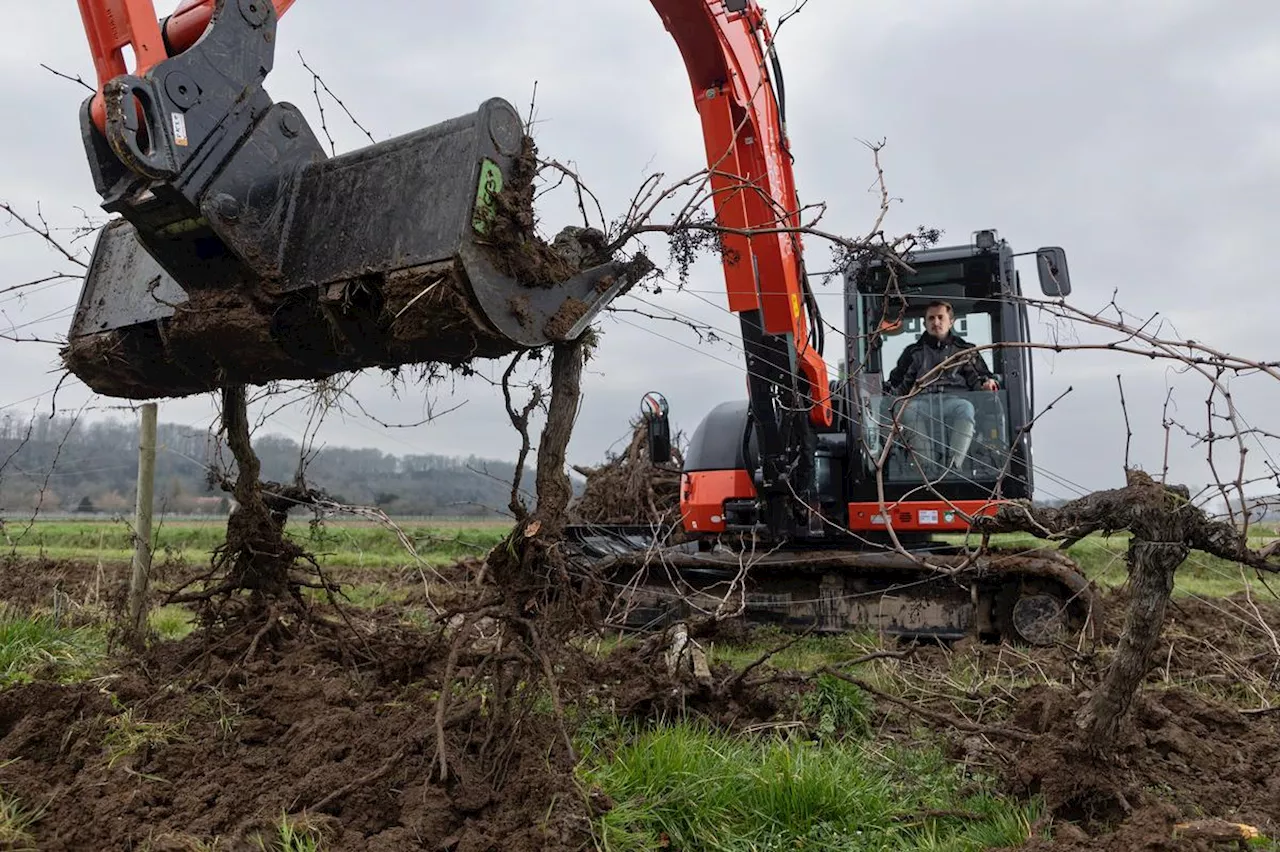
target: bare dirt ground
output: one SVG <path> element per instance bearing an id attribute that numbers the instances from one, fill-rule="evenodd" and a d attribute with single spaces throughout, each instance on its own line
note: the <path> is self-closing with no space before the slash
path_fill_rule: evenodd
<path id="1" fill-rule="evenodd" d="M 1223 848 L 1173 837 L 1177 823 L 1209 818 L 1247 824 L 1274 838 L 1280 830 L 1280 712 L 1259 711 L 1258 693 L 1274 693 L 1280 682 L 1280 659 L 1260 623 L 1243 617 L 1253 608 L 1242 595 L 1220 600 L 1178 599 L 1173 606 L 1157 658 L 1162 661 L 1149 676 L 1113 760 L 1105 763 L 1069 745 L 1075 711 L 1083 704 L 1089 687 L 1101 680 L 1100 659 L 1081 659 L 1064 652 L 1045 652 L 1030 657 L 1048 683 L 1013 690 L 1008 725 L 1040 736 L 1011 750 L 1012 760 L 998 769 L 1011 791 L 1024 795 L 1039 793 L 1057 819 L 1071 823 L 1050 842 L 1029 843 L 1026 848 L 1041 850 L 1105 849 L 1109 850 Z M 1118 593 L 1108 606 L 1107 643 L 1113 643 L 1121 630 L 1123 605 Z M 1258 614 L 1272 630 L 1280 626 L 1280 604 L 1258 602 Z M 983 754 L 982 744 L 960 741 L 957 756 Z"/>
<path id="2" fill-rule="evenodd" d="M 0 591 L 0 600 L 21 611 L 29 611 L 39 607 L 50 607 L 58 591 L 80 605 L 121 599 L 127 588 L 129 572 L 128 565 L 123 563 L 103 563 L 75 560 L 29 559 L 5 557 L 0 559 L 0 576 L 4 577 Z"/>
<path id="3" fill-rule="evenodd" d="M 39 825 L 40 849 L 134 848 L 150 840 L 154 849 L 194 848 L 194 839 L 220 837 L 246 849 L 255 830 L 268 837 L 281 814 L 307 811 L 333 849 L 384 850 L 427 847 L 460 849 L 537 849 L 552 841 L 572 845 L 586 829 L 562 748 L 548 719 L 530 718 L 519 739 L 491 745 L 503 755 L 504 771 L 498 778 L 472 775 L 467 755 L 484 749 L 485 724 L 477 702 L 465 702 L 453 712 L 471 726 L 454 725 L 452 778 L 443 784 L 433 782 L 432 670 L 442 668 L 441 649 L 422 641 L 422 635 L 366 624 L 359 658 L 351 657 L 349 643 L 313 640 L 269 651 L 242 665 L 251 636 L 220 636 L 212 649 L 203 637 L 167 644 L 122 665 L 109 681 L 61 687 L 40 683 L 0 693 L 0 753 L 23 759 L 0 770 L 0 784 L 26 802 L 51 802 Z M 550 807 L 557 796 L 569 806 Z"/>
<path id="4" fill-rule="evenodd" d="M 104 677 L 67 685 L 41 680 L 0 691 L 0 788 L 45 810 L 33 830 L 40 850 L 118 849 L 195 850 L 199 839 L 222 838 L 220 849 L 247 849 L 287 812 L 324 831 L 327 850 L 540 850 L 589 848 L 591 818 L 611 803 L 576 782 L 568 746 L 551 711 L 532 703 L 511 736 L 495 737 L 481 691 L 452 700 L 445 724 L 450 777 L 439 781 L 435 735 L 436 698 L 449 662 L 449 645 L 403 620 L 403 608 L 345 609 L 345 617 L 321 607 L 341 629 L 304 631 L 274 645 L 243 632 L 200 633 L 115 657 Z M 910 708 L 877 699 L 880 737 L 918 737 L 923 726 L 945 739 L 954 758 L 999 778 L 1014 795 L 1044 797 L 1055 840 L 1028 842 L 1035 850 L 1219 848 L 1174 837 L 1176 822 L 1209 817 L 1251 824 L 1270 836 L 1280 833 L 1280 713 L 1248 712 L 1278 680 L 1276 651 L 1244 598 L 1205 601 L 1182 598 L 1172 611 L 1158 659 L 1115 760 L 1103 763 L 1069 747 L 1072 714 L 1099 678 L 1108 656 L 1062 648 L 1031 651 L 976 643 L 922 650 L 899 664 Z M 606 696 L 620 714 L 651 718 L 669 710 L 670 685 L 630 644 L 608 657 L 568 657 L 557 678 L 566 708 Z M 8 559 L 0 597 L 15 607 L 47 606 L 56 588 L 72 602 L 118 600 L 126 566 Z M 686 691 L 681 706 L 729 728 L 785 717 L 803 683 L 782 681 L 762 690 Z M 1122 624 L 1123 602 L 1112 598 L 1106 632 L 1113 641 Z M 1280 629 L 1280 604 L 1258 602 L 1258 612 L 1272 629 Z M 459 683 L 475 661 L 464 656 L 453 661 Z M 405 573 L 404 588 L 422 588 L 420 579 Z"/>

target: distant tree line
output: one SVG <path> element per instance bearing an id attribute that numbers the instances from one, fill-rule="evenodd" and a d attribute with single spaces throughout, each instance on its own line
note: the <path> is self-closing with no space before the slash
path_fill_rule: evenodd
<path id="1" fill-rule="evenodd" d="M 78 420 L 72 415 L 22 417 L 7 413 L 0 417 L 0 511 L 9 516 L 33 512 L 129 513 L 134 507 L 136 493 L 138 428 L 135 422 L 109 419 Z M 306 457 L 306 481 L 342 503 L 377 506 L 392 515 L 493 515 L 507 506 L 514 465 L 506 461 L 425 453 L 399 456 L 369 448 L 325 447 Z M 231 509 L 227 496 L 211 481 L 210 470 L 220 457 L 230 464 L 231 456 L 211 432 L 163 422 L 158 427 L 155 490 L 155 510 L 181 514 L 225 514 Z M 303 450 L 295 440 L 267 433 L 253 441 L 267 480 L 293 481 Z M 531 470 L 523 482 L 532 482 Z"/>

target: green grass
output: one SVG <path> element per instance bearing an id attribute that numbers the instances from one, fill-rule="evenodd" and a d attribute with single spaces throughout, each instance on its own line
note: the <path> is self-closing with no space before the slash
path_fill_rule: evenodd
<path id="1" fill-rule="evenodd" d="M 1273 597 L 1251 571 L 1246 570 L 1242 573 L 1241 566 L 1194 550 L 1177 573 L 1174 596 L 1224 597 L 1249 589 L 1258 596 Z M 1129 533 L 1121 533 L 1106 537 L 1096 533 L 1067 548 L 1067 553 L 1081 568 L 1086 575 L 1105 588 L 1114 588 L 1123 584 L 1127 576 L 1125 556 L 1129 541 Z M 1009 547 L 1057 547 L 1026 534 L 1006 534 L 992 537 L 993 544 Z M 1275 538 L 1272 531 L 1255 529 L 1249 535 L 1249 546 L 1258 548 Z M 958 543 L 966 540 L 961 536 L 946 536 Z M 971 538 L 970 545 L 977 544 Z"/>
<path id="2" fill-rule="evenodd" d="M 323 836 L 321 831 L 309 824 L 305 816 L 294 819 L 285 814 L 276 825 L 276 833 L 270 840 L 260 837 L 256 841 L 258 848 L 264 852 L 321 852 Z"/>
<path id="3" fill-rule="evenodd" d="M 161 639 L 172 640 L 180 639 L 191 633 L 195 627 L 194 616 L 191 610 L 178 605 L 166 605 L 150 611 L 148 615 L 148 621 L 150 628 L 156 632 Z"/>
<path id="4" fill-rule="evenodd" d="M 795 635 L 770 627 L 758 627 L 753 630 L 750 642 L 725 644 L 712 643 L 708 649 L 709 662 L 724 662 L 740 668 L 753 662 L 767 652 L 782 648 L 770 657 L 768 663 L 772 668 L 802 671 L 811 671 L 829 665 L 835 666 L 882 648 L 882 641 L 872 632 L 854 632 L 832 635 L 817 635 L 797 639 Z"/>
<path id="5" fill-rule="evenodd" d="M 105 640 L 101 628 L 85 626 L 75 628 L 60 626 L 51 615 L 23 615 L 6 606 L 0 606 L 0 687 L 31 680 L 38 673 L 43 677 L 65 681 L 82 679 L 91 675 L 95 665 L 105 656 Z"/>
<path id="6" fill-rule="evenodd" d="M 600 848 L 614 852 L 668 848 L 722 852 L 781 850 L 978 850 L 1021 843 L 1040 814 L 1038 803 L 1020 804 L 984 790 L 934 749 L 918 742 L 909 748 L 876 744 L 856 736 L 818 742 L 780 735 L 752 736 L 723 734 L 689 722 L 640 731 L 616 731 L 591 742 L 580 771 L 584 783 L 597 786 L 614 801 L 614 807 L 603 815 L 598 826 Z"/>
<path id="7" fill-rule="evenodd" d="M 132 557 L 132 532 L 125 523 L 104 521 L 40 521 L 26 530 L 26 524 L 13 523 L 7 530 L 7 540 L 0 542 L 7 552 L 23 556 L 44 556 L 55 559 L 127 561 Z M 322 566 L 367 567 L 395 567 L 414 563 L 414 559 L 392 530 L 373 522 L 331 522 L 314 528 L 304 520 L 289 524 L 285 534 L 315 554 Z M 418 523 L 400 525 L 421 558 L 429 564 L 447 564 L 467 555 L 481 556 L 510 530 L 508 523 L 488 521 L 447 525 Z M 159 523 L 153 545 L 159 559 L 163 555 L 195 562 L 206 562 L 213 550 L 225 540 L 225 521 Z"/>
<path id="8" fill-rule="evenodd" d="M 1274 598 L 1252 570 L 1220 558 L 1193 551 L 1178 571 L 1175 579 L 1174 596 L 1223 597 L 1235 594 L 1247 589 L 1261 598 Z M 1112 588 L 1122 585 L 1129 574 L 1124 558 L 1128 543 L 1129 535 L 1118 535 L 1107 539 L 1094 535 L 1076 544 L 1068 552 L 1100 586 Z M 1271 539 L 1250 536 L 1250 545 L 1256 549 Z"/>
<path id="9" fill-rule="evenodd" d="M 16 852 L 33 852 L 38 848 L 30 829 L 42 817 L 42 812 L 31 810 L 23 806 L 18 798 L 0 788 L 0 849 Z"/>

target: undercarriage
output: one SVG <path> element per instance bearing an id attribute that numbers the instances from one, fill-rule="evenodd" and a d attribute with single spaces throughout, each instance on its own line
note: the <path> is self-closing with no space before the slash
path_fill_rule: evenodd
<path id="1" fill-rule="evenodd" d="M 993 547 L 981 552 L 939 542 L 917 542 L 898 549 L 855 549 L 844 547 L 770 549 L 691 542 L 665 545 L 650 527 L 580 526 L 569 529 L 573 558 L 588 561 L 609 588 L 608 623 L 620 629 L 643 632 L 662 629 L 678 621 L 706 617 L 819 633 L 866 631 L 908 640 L 954 641 L 970 637 L 1030 645 L 1072 644 L 1097 637 L 1103 609 L 1096 590 L 1071 559 L 1053 548 Z"/>

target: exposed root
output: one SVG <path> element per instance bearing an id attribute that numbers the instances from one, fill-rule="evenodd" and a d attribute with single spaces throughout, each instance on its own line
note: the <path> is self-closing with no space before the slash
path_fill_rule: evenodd
<path id="1" fill-rule="evenodd" d="M 653 462 L 649 453 L 646 424 L 641 420 L 632 423 L 632 436 L 626 450 L 597 467 L 574 467 L 587 480 L 582 496 L 570 508 L 576 523 L 643 525 L 677 524 L 679 519 L 680 483 L 683 458 L 673 441 L 672 462 L 659 464 Z"/>
<path id="2" fill-rule="evenodd" d="M 301 591 L 305 588 L 323 589 L 336 608 L 334 594 L 339 588 L 325 577 L 310 554 L 283 534 L 289 508 L 317 499 L 315 493 L 303 488 L 260 482 L 261 464 L 252 446 L 248 422 L 246 388 L 236 384 L 222 390 L 222 418 L 228 446 L 237 462 L 234 482 L 223 481 L 223 487 L 231 490 L 238 505 L 228 519 L 226 540 L 214 551 L 210 570 L 179 585 L 168 594 L 166 603 L 193 605 L 205 626 L 217 623 L 232 624 L 256 631 L 242 662 L 251 663 L 261 643 L 288 633 L 285 624 L 310 617 Z"/>

